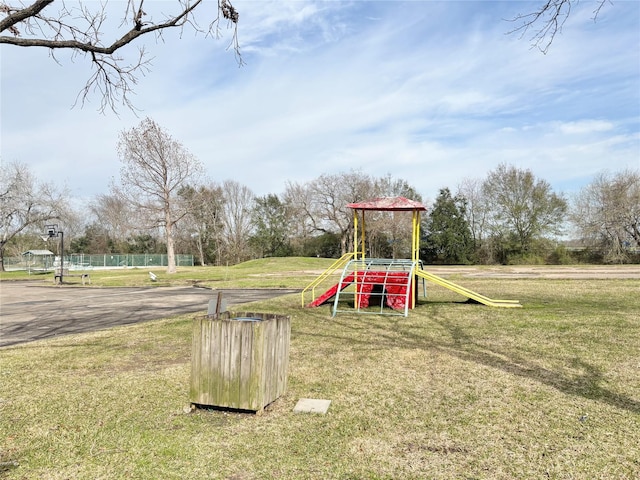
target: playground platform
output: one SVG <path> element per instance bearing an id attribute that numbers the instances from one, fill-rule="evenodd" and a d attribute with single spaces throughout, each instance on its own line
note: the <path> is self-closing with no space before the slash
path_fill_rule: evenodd
<path id="1" fill-rule="evenodd" d="M 426 298 L 426 281 L 455 292 L 474 302 L 492 307 L 503 308 L 518 308 L 523 306 L 516 300 L 493 299 L 444 278 L 431 273 L 424 269 L 421 262 L 404 259 L 399 260 L 381 259 L 352 259 L 353 254 L 347 254 L 319 276 L 302 292 L 302 305 L 311 308 L 333 303 L 332 313 L 349 312 L 408 316 L 408 311 L 414 307 L 421 296 Z M 339 271 L 339 280 L 322 289 L 319 285 L 325 285 L 335 278 Z"/>
<path id="2" fill-rule="evenodd" d="M 420 213 L 426 211 L 426 207 L 419 202 L 402 197 L 383 197 L 357 203 L 351 203 L 346 206 L 353 210 L 353 239 L 354 251 L 344 255 L 306 287 L 302 292 L 302 306 L 315 307 L 334 301 L 332 312 L 334 316 L 341 311 L 364 313 L 395 314 L 407 316 L 409 310 L 416 306 L 420 281 L 426 297 L 426 282 L 431 282 L 460 294 L 475 302 L 493 307 L 513 308 L 522 306 L 515 300 L 498 300 L 490 298 L 426 271 L 419 259 L 420 241 Z M 412 228 L 411 235 L 411 259 L 392 259 L 366 258 L 367 245 L 365 240 L 367 232 L 365 218 L 368 212 L 410 212 Z M 324 284 L 334 278 L 341 271 L 339 281 L 323 289 Z M 312 298 L 308 303 L 304 298 L 308 293 Z M 345 303 L 351 307 L 348 311 L 342 307 Z M 323 291 L 316 296 L 316 290 Z"/>

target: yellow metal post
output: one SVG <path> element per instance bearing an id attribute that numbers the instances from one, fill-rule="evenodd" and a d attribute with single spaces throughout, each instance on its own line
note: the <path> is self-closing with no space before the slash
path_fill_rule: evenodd
<path id="1" fill-rule="evenodd" d="M 365 238 L 365 227 L 366 229 L 365 222 L 365 212 L 366 211 L 362 210 L 362 215 L 361 246 L 362 250 L 361 251 L 361 259 L 364 260 L 365 258 L 365 254 L 366 248 L 365 243 L 366 245 Z"/>
<path id="2" fill-rule="evenodd" d="M 354 249 L 353 251 L 355 255 L 355 256 L 356 261 L 358 258 L 357 254 L 358 250 L 358 220 L 357 211 L 355 208 L 353 211 L 353 222 L 354 228 L 353 226 L 354 231 L 353 236 L 354 234 L 354 246 L 353 244 Z"/>
<path id="3" fill-rule="evenodd" d="M 420 232 L 420 215 L 419 211 L 415 210 L 413 212 L 413 217 L 412 221 L 413 225 L 412 232 L 412 261 L 418 261 L 419 257 Z"/>
<path id="4" fill-rule="evenodd" d="M 357 262 L 358 258 L 358 251 L 359 247 L 358 234 L 358 216 L 357 209 L 353 209 L 354 217 L 353 221 L 354 227 L 354 258 Z M 355 301 L 354 308 L 356 308 L 359 303 L 358 295 L 359 295 L 357 271 L 354 271 L 354 284 L 356 289 L 355 296 Z"/>
<path id="5" fill-rule="evenodd" d="M 412 217 L 412 260 L 414 263 L 414 265 L 417 269 L 417 263 L 419 259 L 420 230 L 420 214 L 418 210 L 414 210 Z M 410 286 L 412 295 L 411 296 L 411 309 L 415 308 L 415 303 L 418 285 L 417 284 L 417 276 L 414 276 L 411 280 Z"/>

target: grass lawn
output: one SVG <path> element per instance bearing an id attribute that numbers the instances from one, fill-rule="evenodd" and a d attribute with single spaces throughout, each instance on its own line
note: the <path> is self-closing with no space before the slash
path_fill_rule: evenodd
<path id="1" fill-rule="evenodd" d="M 92 269 L 81 271 L 89 274 L 92 287 L 149 286 L 159 287 L 164 286 L 193 285 L 207 286 L 213 288 L 302 288 L 333 263 L 332 259 L 301 257 L 283 258 L 275 258 L 254 260 L 231 266 L 221 267 L 179 267 L 177 273 L 168 275 L 165 268 L 159 267 L 119 269 Z M 25 271 L 0 272 L 0 280 L 29 280 L 53 285 L 53 272 L 37 273 L 29 273 Z M 81 278 L 70 276 L 65 278 L 65 283 L 80 284 Z M 156 274 L 158 278 L 155 283 L 150 280 L 149 272 Z M 70 274 L 78 274 L 80 271 L 71 271 Z"/>
<path id="2" fill-rule="evenodd" d="M 523 309 L 499 309 L 459 302 L 465 299 L 437 286 L 429 286 L 429 297 L 406 317 L 342 314 L 332 319 L 329 307 L 302 310 L 298 294 L 244 306 L 243 310 L 288 314 L 292 319 L 288 391 L 260 415 L 203 410 L 188 413 L 192 316 L 175 317 L 137 325 L 0 349 L 0 477 L 11 479 L 213 479 L 244 480 L 273 479 L 635 479 L 640 478 L 640 325 L 638 280 L 521 279 L 449 278 L 490 297 L 520 299 Z M 226 286 L 302 286 L 310 280 L 304 270 L 322 267 L 322 261 L 302 265 L 296 261 L 281 268 L 299 273 L 269 277 L 258 264 L 211 271 L 186 272 L 181 280 Z M 299 398 L 326 398 L 332 402 L 327 415 L 292 413 Z M 119 284 L 96 273 L 92 283 Z M 130 273 L 144 283 L 149 275 L 143 271 Z M 114 270 L 108 276 L 128 275 Z"/>

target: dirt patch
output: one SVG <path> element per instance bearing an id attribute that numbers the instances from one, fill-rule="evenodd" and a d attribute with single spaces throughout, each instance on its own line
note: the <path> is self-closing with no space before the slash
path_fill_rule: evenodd
<path id="1" fill-rule="evenodd" d="M 640 265 L 623 265 L 619 266 L 511 266 L 489 267 L 459 267 L 455 266 L 441 267 L 425 267 L 429 272 L 439 275 L 460 275 L 468 277 L 513 278 L 545 278 L 568 279 L 640 279 Z"/>
<path id="2" fill-rule="evenodd" d="M 459 275 L 465 277 L 514 278 L 546 278 L 569 279 L 640 279 L 640 265 L 598 266 L 486 266 L 439 266 L 427 265 L 423 268 L 430 273 L 441 276 Z M 291 277 L 300 277 L 304 276 L 315 277 L 323 274 L 324 270 L 305 270 L 303 271 L 287 271 L 263 274 L 256 274 L 250 276 Z M 343 272 L 339 270 L 334 275 L 339 275 Z"/>

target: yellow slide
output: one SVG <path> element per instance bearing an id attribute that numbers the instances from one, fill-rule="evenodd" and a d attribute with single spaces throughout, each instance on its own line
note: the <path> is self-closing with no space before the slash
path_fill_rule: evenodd
<path id="1" fill-rule="evenodd" d="M 415 274 L 418 276 L 443 287 L 474 300 L 482 304 L 494 307 L 513 308 L 518 308 L 523 306 L 516 300 L 501 300 L 491 299 L 447 280 L 443 278 L 429 273 L 420 269 L 416 269 Z"/>

